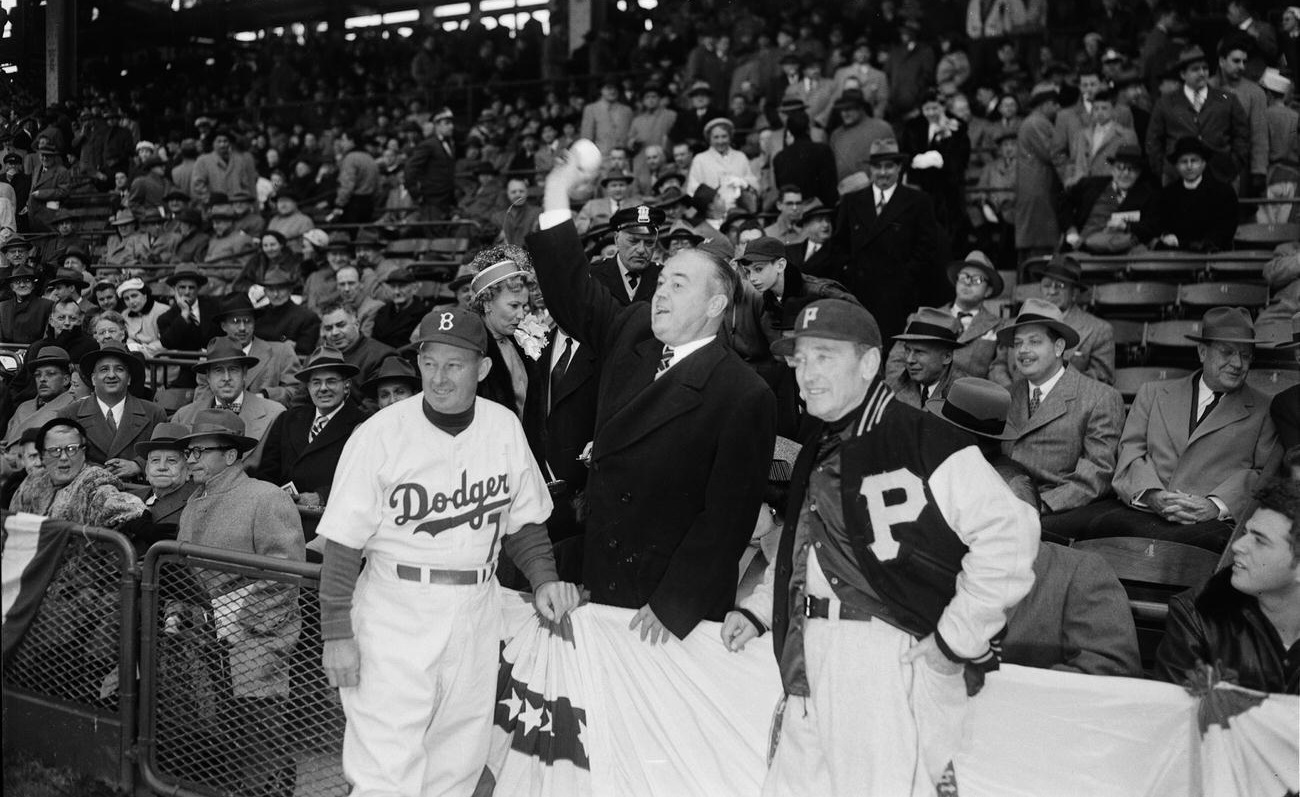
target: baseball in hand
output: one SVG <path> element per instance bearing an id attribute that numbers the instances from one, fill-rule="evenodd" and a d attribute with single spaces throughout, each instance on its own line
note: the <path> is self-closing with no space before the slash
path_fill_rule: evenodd
<path id="1" fill-rule="evenodd" d="M 593 173 L 598 171 L 602 162 L 602 156 L 599 150 L 593 142 L 584 138 L 576 141 L 570 148 L 570 153 L 579 169 L 587 173 Z"/>

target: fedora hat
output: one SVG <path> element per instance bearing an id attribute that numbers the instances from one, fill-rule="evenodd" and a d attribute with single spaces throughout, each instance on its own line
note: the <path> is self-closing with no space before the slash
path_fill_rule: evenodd
<path id="1" fill-rule="evenodd" d="M 239 314 L 247 314 L 251 316 L 254 314 L 254 308 L 252 303 L 245 292 L 229 296 L 221 305 L 218 311 L 213 314 L 213 318 L 218 321 L 227 316 Z"/>
<path id="2" fill-rule="evenodd" d="M 91 261 L 90 256 L 82 246 L 74 245 L 64 251 L 62 256 L 65 261 L 70 257 L 75 257 L 79 259 L 83 265 L 89 265 Z"/>
<path id="3" fill-rule="evenodd" d="M 1199 62 L 1209 63 L 1207 56 L 1200 46 L 1196 45 L 1192 45 L 1183 49 L 1180 53 L 1174 68 L 1179 72 L 1193 64 Z"/>
<path id="4" fill-rule="evenodd" d="M 622 172 L 611 172 L 603 177 L 600 181 L 602 187 L 614 182 L 621 182 L 629 185 L 633 180 L 632 175 Z"/>
<path id="5" fill-rule="evenodd" d="M 180 264 L 175 267 L 172 274 L 168 275 L 163 281 L 168 285 L 174 287 L 176 283 L 183 279 L 194 280 L 200 288 L 208 283 L 208 278 L 198 270 L 197 266 L 190 264 Z"/>
<path id="6" fill-rule="evenodd" d="M 713 95 L 713 90 L 710 83 L 705 80 L 696 80 L 687 91 L 687 96 L 691 97 L 699 95 Z"/>
<path id="7" fill-rule="evenodd" d="M 190 432 L 190 428 L 184 424 L 171 422 L 163 422 L 155 426 L 149 440 L 140 442 L 134 445 L 137 456 L 146 457 L 150 452 L 158 450 L 170 450 L 180 452 L 186 447 L 182 439 Z"/>
<path id="8" fill-rule="evenodd" d="M 1107 157 L 1107 162 L 1113 164 L 1117 162 L 1122 162 L 1131 163 L 1141 167 L 1145 166 L 1145 159 L 1140 148 L 1136 145 L 1126 144 L 1121 146 L 1111 155 Z"/>
<path id="9" fill-rule="evenodd" d="M 685 177 L 675 170 L 669 170 L 655 180 L 652 187 L 653 192 L 657 195 L 662 196 L 670 183 L 675 183 L 679 191 L 685 183 Z"/>
<path id="10" fill-rule="evenodd" d="M 177 188 L 173 188 L 166 193 L 163 198 L 164 203 L 176 200 L 188 203 L 191 199 L 189 194 Z"/>
<path id="11" fill-rule="evenodd" d="M 872 142 L 870 146 L 868 162 L 872 164 L 885 161 L 895 161 L 906 164 L 910 157 L 900 149 L 898 141 L 894 138 L 883 138 Z"/>
<path id="12" fill-rule="evenodd" d="M 949 313 L 939 308 L 921 307 L 910 318 L 903 333 L 892 336 L 895 341 L 909 341 L 939 343 L 955 349 L 963 345 L 958 339 L 962 331 L 961 323 Z"/>
<path id="13" fill-rule="evenodd" d="M 36 153 L 43 155 L 59 156 L 61 152 L 57 146 L 47 140 L 43 142 L 36 147 Z"/>
<path id="14" fill-rule="evenodd" d="M 114 357 L 123 362 L 127 369 L 133 384 L 142 384 L 145 377 L 145 367 L 143 361 L 121 343 L 116 341 L 109 341 L 97 349 L 88 352 L 81 357 L 78 363 L 79 369 L 84 380 L 87 384 L 91 384 L 91 375 L 100 360 L 110 357 Z"/>
<path id="15" fill-rule="evenodd" d="M 33 281 L 37 280 L 38 276 L 34 269 L 28 264 L 24 264 L 16 269 L 6 277 L 0 279 L 0 283 L 8 283 L 18 279 L 29 279 Z"/>
<path id="16" fill-rule="evenodd" d="M 975 268 L 983 273 L 990 286 L 990 292 L 986 298 L 995 298 L 1003 292 L 1005 284 L 1003 279 L 989 258 L 981 250 L 972 250 L 964 260 L 950 262 L 947 271 L 949 282 L 955 285 L 962 269 L 969 267 Z"/>
<path id="17" fill-rule="evenodd" d="M 225 440 L 242 455 L 256 447 L 259 441 L 255 438 L 245 435 L 245 424 L 241 417 L 228 409 L 205 409 L 197 412 L 188 434 L 177 438 L 176 442 L 184 448 L 202 437 L 218 437 Z"/>
<path id="18" fill-rule="evenodd" d="M 1042 82 L 1034 86 L 1028 104 L 1030 108 L 1034 108 L 1044 102 L 1051 101 L 1059 101 L 1060 97 L 1060 92 L 1056 85 L 1048 82 Z"/>
<path id="19" fill-rule="evenodd" d="M 202 359 L 192 366 L 192 370 L 196 373 L 206 373 L 212 365 L 234 363 L 249 369 L 260 362 L 259 358 L 244 354 L 243 350 L 231 340 L 225 336 L 215 340 L 206 350 Z"/>
<path id="20" fill-rule="evenodd" d="M 691 198 L 687 195 L 677 186 L 669 186 L 656 196 L 653 206 L 662 209 L 676 206 L 680 204 L 688 206 L 691 202 Z"/>
<path id="21" fill-rule="evenodd" d="M 1291 80 L 1286 77 L 1275 67 L 1267 67 L 1261 76 L 1259 82 L 1262 88 L 1268 91 L 1285 96 L 1290 89 L 1292 84 Z"/>
<path id="22" fill-rule="evenodd" d="M 57 346 L 43 346 L 37 352 L 35 356 L 25 364 L 31 369 L 41 365 L 54 365 L 69 368 L 71 364 L 70 355 L 64 348 Z"/>
<path id="23" fill-rule="evenodd" d="M 263 287 L 292 286 L 296 284 L 294 277 L 284 270 L 277 267 L 267 271 L 257 283 Z"/>
<path id="24" fill-rule="evenodd" d="M 328 370 L 334 371 L 345 378 L 352 378 L 359 374 L 360 370 L 357 366 L 347 362 L 339 350 L 331 347 L 323 346 L 316 349 L 310 356 L 306 364 L 296 372 L 297 381 L 305 384 L 309 375 L 317 371 Z"/>
<path id="25" fill-rule="evenodd" d="M 704 242 L 704 238 L 700 235 L 688 224 L 680 220 L 675 222 L 661 238 L 663 242 L 675 240 L 687 240 L 693 248 Z"/>
<path id="26" fill-rule="evenodd" d="M 449 289 L 454 292 L 465 286 L 472 282 L 477 272 L 471 264 L 462 264 L 458 268 L 454 278 L 448 284 Z"/>
<path id="27" fill-rule="evenodd" d="M 1065 255 L 1058 254 L 1045 263 L 1034 266 L 1029 269 L 1030 276 L 1041 280 L 1044 277 L 1049 277 L 1070 283 L 1079 287 L 1084 286 L 1082 267 L 1075 258 Z"/>
<path id="28" fill-rule="evenodd" d="M 74 269 L 66 268 L 58 268 L 55 273 L 54 277 L 50 279 L 48 285 L 53 286 L 63 284 L 72 285 L 83 291 L 89 288 L 89 283 L 81 272 Z"/>
<path id="29" fill-rule="evenodd" d="M 175 216 L 178 222 L 184 223 L 196 228 L 202 227 L 203 223 L 201 212 L 197 209 L 192 207 L 185 207 Z"/>
<path id="30" fill-rule="evenodd" d="M 13 234 L 6 240 L 0 244 L 0 251 L 7 250 L 13 248 L 30 248 L 31 242 L 27 237 L 21 234 Z"/>
<path id="31" fill-rule="evenodd" d="M 389 355 L 382 360 L 380 366 L 375 370 L 370 378 L 361 383 L 360 388 L 363 393 L 372 398 L 376 398 L 381 383 L 385 381 L 400 381 L 409 384 L 415 393 L 419 393 L 422 388 L 420 377 L 406 359 L 400 355 Z"/>
<path id="32" fill-rule="evenodd" d="M 1011 403 L 1011 395 L 1007 389 L 986 379 L 971 377 L 964 377 L 954 381 L 945 397 L 937 397 L 927 402 L 926 409 L 951 424 L 981 437 L 995 440 L 1008 441 L 1015 440 L 1019 435 L 1018 430 L 1007 421 Z"/>
<path id="33" fill-rule="evenodd" d="M 127 224 L 135 223 L 136 219 L 134 215 L 130 210 L 123 209 L 116 212 L 110 219 L 108 223 L 112 226 L 123 226 Z"/>
<path id="34" fill-rule="evenodd" d="M 1206 311 L 1202 319 L 1200 335 L 1185 335 L 1186 339 L 1201 343 L 1220 342 L 1250 344 L 1263 344 L 1269 341 L 1256 337 L 1250 315 L 1243 307 L 1213 307 Z"/>
<path id="35" fill-rule="evenodd" d="M 1208 162 L 1217 154 L 1215 150 L 1198 137 L 1190 136 L 1183 136 L 1177 140 L 1172 151 L 1167 158 L 1170 163 L 1176 163 L 1184 154 L 1195 154 Z"/>
<path id="36" fill-rule="evenodd" d="M 1063 321 L 1063 314 L 1057 306 L 1043 299 L 1029 298 L 1024 303 L 1012 323 L 999 330 L 997 334 L 997 342 L 1004 346 L 1010 346 L 1016 329 L 1024 326 L 1036 324 L 1046 326 L 1064 339 L 1067 350 L 1073 349 L 1080 341 L 1079 333 Z"/>
<path id="37" fill-rule="evenodd" d="M 391 271 L 383 281 L 387 284 L 410 284 L 421 281 L 413 272 L 409 267 L 401 267 Z"/>
<path id="38" fill-rule="evenodd" d="M 824 204 L 819 198 L 815 197 L 804 205 L 801 216 L 801 224 L 811 219 L 820 216 L 829 216 L 834 217 L 837 212 L 837 206 Z"/>
<path id="39" fill-rule="evenodd" d="M 710 136 L 712 129 L 719 126 L 726 127 L 729 133 L 734 133 L 735 127 L 734 123 L 730 119 L 723 117 L 718 117 L 708 121 L 704 126 L 703 133 L 706 139 Z"/>
<path id="40" fill-rule="evenodd" d="M 851 107 L 866 108 L 867 102 L 861 90 L 859 89 L 850 88 L 843 91 L 834 103 L 833 108 L 838 110 Z"/>

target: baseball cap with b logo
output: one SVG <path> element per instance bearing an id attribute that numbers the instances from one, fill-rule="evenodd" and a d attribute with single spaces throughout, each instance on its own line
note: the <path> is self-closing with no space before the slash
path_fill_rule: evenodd
<path id="1" fill-rule="evenodd" d="M 446 344 L 475 351 L 481 355 L 486 354 L 487 348 L 487 330 L 481 317 L 475 313 L 460 308 L 437 309 L 427 314 L 421 321 L 415 341 L 416 345 L 433 342 Z"/>
<path id="2" fill-rule="evenodd" d="M 771 345 L 772 354 L 779 356 L 788 356 L 793 354 L 796 339 L 807 337 L 853 342 L 878 347 L 883 344 L 876 320 L 866 309 L 849 301 L 838 299 L 822 299 L 806 305 L 796 319 L 791 333 Z"/>

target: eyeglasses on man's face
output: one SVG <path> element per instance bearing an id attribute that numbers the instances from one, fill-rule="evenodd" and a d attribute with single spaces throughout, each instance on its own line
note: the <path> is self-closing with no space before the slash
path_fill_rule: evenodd
<path id="1" fill-rule="evenodd" d="M 65 457 L 72 458 L 86 448 L 85 443 L 80 444 L 73 444 L 62 446 L 47 447 L 43 449 L 41 453 L 44 458 L 53 460 Z"/>

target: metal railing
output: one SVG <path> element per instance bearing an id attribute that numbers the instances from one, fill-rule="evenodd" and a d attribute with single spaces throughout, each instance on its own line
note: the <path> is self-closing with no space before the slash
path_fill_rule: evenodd
<path id="1" fill-rule="evenodd" d="M 330 796 L 347 794 L 340 763 L 344 720 L 336 689 L 329 688 L 320 666 L 321 650 L 318 592 L 319 566 L 178 542 L 158 542 L 147 552 L 143 566 L 140 635 L 139 764 L 144 784 L 167 795 L 253 794 Z"/>
<path id="2" fill-rule="evenodd" d="M 29 749 L 40 756 L 113 780 L 129 794 L 135 783 L 134 747 L 136 735 L 138 607 L 137 581 L 139 568 L 135 549 L 125 535 L 109 530 L 47 519 L 46 524 L 65 526 L 69 535 L 60 564 L 31 623 L 4 674 L 6 745 Z M 9 514 L 0 510 L 0 526 Z"/>

